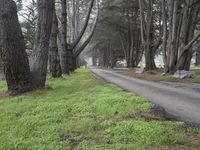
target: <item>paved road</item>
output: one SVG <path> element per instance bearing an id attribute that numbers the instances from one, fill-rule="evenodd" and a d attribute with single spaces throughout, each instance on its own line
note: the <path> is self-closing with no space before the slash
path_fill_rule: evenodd
<path id="1" fill-rule="evenodd" d="M 109 82 L 117 85 L 121 88 L 136 94 L 136 95 L 143 96 L 147 98 L 153 103 L 162 106 L 169 114 L 174 116 L 176 119 L 184 121 L 189 122 L 200 124 L 200 93 L 198 92 L 193 91 L 189 90 L 185 90 L 181 88 L 173 87 L 157 83 L 133 78 L 117 73 L 117 71 L 111 70 L 105 70 L 97 68 L 92 67 L 91 70 L 92 72 L 108 81 Z"/>

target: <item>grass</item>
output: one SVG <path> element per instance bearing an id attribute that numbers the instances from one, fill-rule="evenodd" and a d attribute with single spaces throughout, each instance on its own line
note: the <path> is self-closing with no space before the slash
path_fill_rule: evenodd
<path id="1" fill-rule="evenodd" d="M 186 132 L 192 133 L 184 129 L 183 123 L 166 121 L 145 120 L 145 118 L 129 117 L 141 112 L 148 112 L 152 106 L 146 99 L 139 97 L 133 95 L 120 89 L 113 85 L 106 83 L 92 74 L 91 72 L 85 69 L 80 69 L 70 76 L 58 79 L 49 78 L 47 83 L 48 87 L 43 90 L 29 93 L 21 96 L 4 98 L 0 99 L 0 150 L 68 150 L 72 149 L 89 150 L 121 150 L 126 149 L 130 150 L 157 149 L 170 149 L 174 146 L 188 144 L 188 138 Z M 0 91 L 5 93 L 6 87 L 5 83 L 1 81 L 0 84 Z M 195 135 L 199 136 L 199 130 L 195 130 Z M 190 144 L 188 148 L 192 148 Z"/>
<path id="2" fill-rule="evenodd" d="M 195 83 L 200 83 L 200 71 L 199 67 L 192 67 L 191 70 L 195 71 L 199 74 L 196 75 L 192 78 L 188 78 L 184 79 L 174 78 L 173 75 L 168 74 L 164 76 L 162 76 L 160 75 L 164 72 L 163 69 L 158 69 L 156 70 L 152 73 L 145 73 L 139 74 L 135 73 L 136 70 L 135 69 L 131 69 L 123 71 L 122 74 L 128 75 L 128 76 L 137 78 L 151 81 L 161 81 L 178 82 Z"/>

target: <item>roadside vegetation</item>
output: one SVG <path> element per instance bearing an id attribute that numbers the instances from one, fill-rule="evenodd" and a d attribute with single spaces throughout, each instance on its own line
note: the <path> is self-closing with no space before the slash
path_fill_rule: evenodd
<path id="1" fill-rule="evenodd" d="M 58 149 L 89 149 L 93 150 L 122 149 L 138 150 L 149 149 L 174 149 L 178 148 L 185 149 L 189 148 L 198 149 L 200 137 L 199 130 L 187 128 L 184 123 L 171 121 L 149 115 L 152 105 L 145 99 L 131 94 L 120 89 L 113 85 L 109 84 L 95 76 L 88 69 L 79 69 L 69 77 L 54 79 L 49 77 L 47 81 L 47 89 L 37 91 L 14 97 L 5 97 L 0 99 L 0 150 L 7 150 L 16 149 L 23 150 Z M 2 80 L 0 84 L 0 89 L 3 94 L 6 90 L 6 85 Z"/>
<path id="2" fill-rule="evenodd" d="M 165 71 L 162 69 L 157 69 L 152 71 L 140 73 L 136 73 L 138 69 L 130 69 L 124 70 L 120 73 L 126 75 L 127 75 L 131 77 L 137 78 L 150 81 L 164 81 L 175 82 L 192 83 L 200 83 L 200 67 L 197 67 L 193 66 L 192 68 L 191 66 L 191 71 L 195 71 L 196 73 L 196 75 L 194 77 L 190 78 L 183 79 L 177 78 L 175 78 L 173 74 L 167 74 L 163 76 L 162 77 L 162 73 Z"/>

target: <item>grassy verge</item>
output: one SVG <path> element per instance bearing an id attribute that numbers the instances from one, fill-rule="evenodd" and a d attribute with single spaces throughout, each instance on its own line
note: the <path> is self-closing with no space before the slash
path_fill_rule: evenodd
<path id="1" fill-rule="evenodd" d="M 80 69 L 69 77 L 58 79 L 48 78 L 48 87 L 47 89 L 26 94 L 21 96 L 0 99 L 0 150 L 44 150 L 54 150 L 58 149 L 65 150 L 71 149 L 96 150 L 114 150 L 131 149 L 129 150 L 158 149 L 177 149 L 181 148 L 186 149 L 191 148 L 198 149 L 200 136 L 199 135 L 199 130 L 185 128 L 183 123 L 177 122 L 149 120 L 142 117 L 137 114 L 148 112 L 153 105 L 143 98 L 135 96 L 129 93 L 125 92 L 113 85 L 108 84 L 93 75 L 90 71 L 84 69 Z M 0 90 L 5 92 L 5 82 L 0 82 Z M 197 140 L 196 143 L 193 139 Z"/>
<path id="2" fill-rule="evenodd" d="M 146 80 L 151 81 L 165 81 L 174 82 L 191 83 L 200 83 L 200 69 L 198 68 L 196 69 L 192 69 L 197 72 L 199 73 L 194 77 L 192 78 L 182 79 L 174 78 L 173 75 L 170 75 L 168 74 L 164 76 L 161 76 L 161 75 L 164 71 L 161 69 L 159 69 L 155 71 L 152 73 L 146 73 L 146 72 L 141 74 L 135 73 L 137 71 L 133 69 L 125 70 L 122 72 L 121 73 L 121 74 L 128 75 L 128 76 L 137 78 Z"/>

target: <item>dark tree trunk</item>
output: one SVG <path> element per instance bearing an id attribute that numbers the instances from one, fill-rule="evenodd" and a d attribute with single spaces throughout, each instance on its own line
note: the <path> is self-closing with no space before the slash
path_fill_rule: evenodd
<path id="1" fill-rule="evenodd" d="M 57 39 L 58 35 L 58 22 L 57 17 L 55 12 L 54 10 L 53 19 L 52 28 L 50 40 L 49 55 L 49 62 L 50 70 L 52 77 L 61 77 L 62 75 L 62 73 L 60 65 L 60 61 L 58 51 Z"/>
<path id="2" fill-rule="evenodd" d="M 67 50 L 67 5 L 66 0 L 61 0 L 61 48 L 60 57 L 61 65 L 62 73 L 65 74 L 69 74 L 69 69 L 67 57 L 68 57 Z"/>
<path id="3" fill-rule="evenodd" d="M 8 90 L 11 95 L 15 95 L 21 93 L 29 91 L 32 89 L 31 78 L 30 70 L 27 55 L 25 51 L 25 45 L 24 40 L 21 29 L 18 19 L 16 5 L 14 1 L 12 0 L 0 0 L 0 49 L 2 60 L 3 60 L 5 77 L 7 82 L 8 88 Z"/>
<path id="4" fill-rule="evenodd" d="M 69 48 L 67 48 L 67 62 L 68 68 L 69 70 L 67 71 L 72 72 L 74 71 L 73 61 L 75 60 L 73 60 L 74 58 L 73 54 L 73 50 Z"/>
<path id="5" fill-rule="evenodd" d="M 30 63 L 31 72 L 33 76 L 33 78 L 34 86 L 37 88 L 42 88 L 45 86 L 47 70 L 48 60 L 48 56 L 49 42 L 51 31 L 53 14 L 55 1 L 53 0 L 38 0 L 38 11 L 39 15 L 38 16 L 38 20 L 36 36 L 35 44 L 32 55 L 31 54 Z"/>
<path id="6" fill-rule="evenodd" d="M 73 59 L 73 67 L 72 72 L 74 72 L 78 67 L 77 60 L 78 58 L 74 56 Z"/>
<path id="7" fill-rule="evenodd" d="M 146 65 L 145 69 L 146 71 L 155 70 L 156 69 L 156 65 L 154 59 L 155 61 L 155 56 L 153 52 L 151 50 L 147 50 L 146 48 L 145 55 L 145 67 Z"/>
<path id="8" fill-rule="evenodd" d="M 140 13 L 141 31 L 141 35 L 142 43 L 145 53 L 145 66 L 146 66 L 145 70 L 147 71 L 156 69 L 155 58 L 155 53 L 158 47 L 155 43 L 154 40 L 154 36 L 153 32 L 156 32 L 154 31 L 153 16 L 153 0 L 149 0 L 146 4 L 144 0 L 139 0 L 140 9 Z M 145 12 L 145 10 L 146 8 L 147 12 Z M 157 42 L 159 43 L 159 38 Z M 146 7 L 144 6 L 147 5 Z"/>
<path id="9" fill-rule="evenodd" d="M 200 66 L 200 45 L 196 51 L 196 65 L 199 66 Z"/>
<path id="10" fill-rule="evenodd" d="M 200 36 L 200 34 L 194 35 L 197 23 L 200 7 L 200 3 L 195 3 L 195 5 L 190 5 L 195 1 L 193 0 L 182 1 L 176 0 L 169 0 L 167 1 L 163 0 L 162 3 L 163 3 L 163 7 L 167 5 L 166 9 L 163 9 L 163 13 L 165 14 L 165 17 L 163 17 L 164 26 L 163 30 L 165 31 L 165 34 L 164 40 L 166 40 L 164 44 L 163 43 L 165 50 L 163 51 L 164 59 L 168 60 L 166 61 L 165 61 L 166 72 L 173 73 L 177 71 L 178 70 L 188 70 L 190 69 L 190 65 L 193 53 L 193 45 L 195 42 Z M 165 19 L 168 19 L 168 28 L 167 25 L 167 20 Z M 167 37 L 166 33 L 169 33 Z"/>

